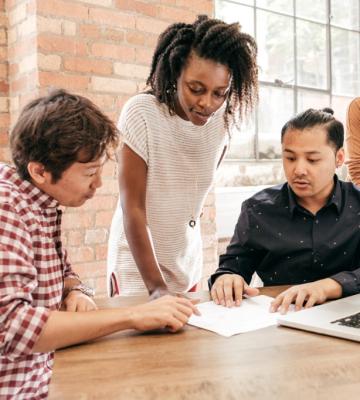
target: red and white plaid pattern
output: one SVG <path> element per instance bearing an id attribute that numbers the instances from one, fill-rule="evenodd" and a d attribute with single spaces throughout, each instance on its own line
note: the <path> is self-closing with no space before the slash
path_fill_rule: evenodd
<path id="1" fill-rule="evenodd" d="M 13 167 L 0 163 L 0 399 L 42 399 L 47 398 L 53 363 L 53 353 L 32 353 L 32 349 L 38 338 L 49 316 L 50 310 L 58 310 L 60 306 L 65 277 L 78 277 L 72 271 L 61 243 L 61 211 L 57 209 L 58 202 L 28 182 L 20 179 Z"/>

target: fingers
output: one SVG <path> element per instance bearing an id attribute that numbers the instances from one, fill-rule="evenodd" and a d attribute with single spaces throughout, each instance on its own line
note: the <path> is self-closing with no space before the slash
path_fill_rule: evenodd
<path id="1" fill-rule="evenodd" d="M 241 304 L 244 286 L 244 281 L 242 277 L 238 275 L 224 274 L 217 279 L 214 284 L 212 288 L 210 293 L 213 300 L 216 304 L 220 304 L 224 306 L 230 307 L 234 305 L 239 305 Z"/>
<path id="2" fill-rule="evenodd" d="M 259 289 L 252 287 L 251 287 L 246 284 L 244 284 L 244 293 L 249 296 L 251 297 L 259 295 Z"/>

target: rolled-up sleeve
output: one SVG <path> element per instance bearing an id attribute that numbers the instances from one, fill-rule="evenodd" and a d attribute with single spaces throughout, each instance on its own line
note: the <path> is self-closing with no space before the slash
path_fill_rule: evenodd
<path id="1" fill-rule="evenodd" d="M 353 100 L 350 104 L 348 108 L 347 114 L 346 135 L 347 158 L 346 164 L 348 168 L 348 172 L 350 180 L 357 185 L 360 186 L 360 97 Z"/>
<path id="2" fill-rule="evenodd" d="M 32 292 L 37 286 L 37 271 L 33 264 L 31 242 L 30 238 L 25 226 L 21 223 L 9 204 L 0 204 L 0 235 L 1 239 L 0 248 L 0 354 L 9 357 L 31 354 L 35 343 L 36 343 L 49 316 L 50 310 L 44 307 L 32 307 Z"/>

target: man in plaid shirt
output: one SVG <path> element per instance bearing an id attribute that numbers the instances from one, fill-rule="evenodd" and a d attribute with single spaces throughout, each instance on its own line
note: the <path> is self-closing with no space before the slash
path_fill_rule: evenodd
<path id="1" fill-rule="evenodd" d="M 92 103 L 84 97 L 73 95 L 63 90 L 57 90 L 46 96 L 33 101 L 24 108 L 11 134 L 11 150 L 15 168 L 0 162 L 0 399 L 40 399 L 47 398 L 55 349 L 93 339 L 119 330 L 131 328 L 141 330 L 168 327 L 170 331 L 176 331 L 182 327 L 193 312 L 197 312 L 193 303 L 183 298 L 166 296 L 142 305 L 119 309 L 97 310 L 89 289 L 82 285 L 78 277 L 72 270 L 61 242 L 61 213 L 58 206 L 78 207 L 93 196 L 101 183 L 101 169 L 110 152 L 117 144 L 118 133 L 113 123 Z"/>

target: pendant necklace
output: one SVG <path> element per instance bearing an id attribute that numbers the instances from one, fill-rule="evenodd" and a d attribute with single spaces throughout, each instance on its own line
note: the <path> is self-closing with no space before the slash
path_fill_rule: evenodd
<path id="1" fill-rule="evenodd" d="M 196 224 L 195 211 L 196 204 L 195 207 L 191 201 L 191 193 L 190 195 L 190 206 L 191 210 L 192 210 L 190 219 L 188 224 L 191 228 L 195 228 Z M 197 201 L 197 196 L 198 190 L 197 181 L 197 177 L 195 174 L 194 179 L 194 186 L 195 204 Z"/>

